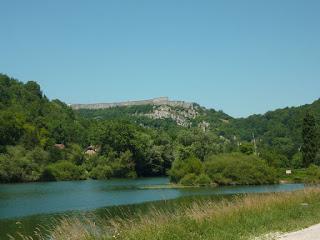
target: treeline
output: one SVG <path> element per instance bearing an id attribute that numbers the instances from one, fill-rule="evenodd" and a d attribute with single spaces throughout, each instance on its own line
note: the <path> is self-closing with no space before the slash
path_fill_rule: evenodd
<path id="1" fill-rule="evenodd" d="M 303 130 L 304 119 L 307 113 L 312 116 L 314 123 L 316 126 L 314 132 L 316 137 L 312 139 L 314 145 L 319 146 L 320 137 L 320 99 L 311 104 L 307 104 L 299 107 L 286 108 L 268 112 L 262 115 L 252 115 L 247 118 L 233 119 L 229 124 L 224 126 L 221 133 L 230 136 L 235 135 L 242 141 L 252 142 L 255 139 L 258 150 L 259 153 L 278 166 L 300 168 L 305 166 L 302 160 L 302 156 L 301 149 L 304 143 L 302 132 Z M 320 163 L 320 154 L 319 151 L 314 157 L 316 162 Z"/>
<path id="2" fill-rule="evenodd" d="M 89 178 L 102 179 L 126 177 L 127 178 L 170 175 L 172 181 L 187 184 L 256 184 L 271 183 L 278 180 L 274 169 L 307 167 L 313 164 L 320 165 L 319 144 L 319 100 L 313 104 L 294 109 L 284 109 L 262 115 L 253 116 L 246 119 L 233 119 L 221 111 L 207 110 L 198 106 L 199 114 L 190 128 L 179 127 L 172 119 L 151 119 L 141 115 L 152 111 L 152 105 L 115 108 L 102 110 L 85 110 L 75 111 L 59 100 L 49 100 L 42 92 L 39 85 L 32 81 L 24 83 L 0 74 L 0 182 L 14 182 L 85 179 Z M 205 131 L 198 127 L 198 122 L 209 121 L 210 127 Z"/>
<path id="3" fill-rule="evenodd" d="M 75 116 L 74 112 L 65 104 L 58 100 L 49 101 L 45 95 L 41 91 L 40 87 L 36 82 L 30 81 L 24 84 L 5 75 L 0 75 L 0 174 L 0 181 L 5 182 L 35 181 L 40 179 L 45 167 L 59 158 L 56 154 L 57 150 L 55 146 L 56 143 L 64 143 L 70 145 L 70 149 L 69 159 L 73 148 L 73 144 L 77 144 L 76 149 L 85 144 L 86 140 L 85 127 Z"/>
<path id="4" fill-rule="evenodd" d="M 320 99 L 313 103 L 297 107 L 286 108 L 268 112 L 261 115 L 253 115 L 246 118 L 240 118 L 236 119 L 229 116 L 221 111 L 209 110 L 195 104 L 198 114 L 196 118 L 192 120 L 192 128 L 198 128 L 198 125 L 203 122 L 209 123 L 208 130 L 219 137 L 235 143 L 239 146 L 237 150 L 241 147 L 249 147 L 248 151 L 254 151 L 271 164 L 278 168 L 300 168 L 306 166 L 303 162 L 301 150 L 303 143 L 302 133 L 304 116 L 308 113 L 313 116 L 316 126 L 320 125 Z M 176 123 L 171 119 L 153 119 L 143 116 L 144 113 L 148 113 L 153 110 L 151 105 L 140 106 L 93 110 L 84 110 L 76 111 L 79 115 L 88 119 L 122 119 L 146 127 L 156 129 L 161 129 L 167 132 L 176 134 L 180 130 Z M 319 147 L 319 138 L 320 132 L 318 126 L 316 132 L 317 139 L 313 140 Z M 315 162 L 320 162 L 320 155 L 317 151 L 315 158 Z M 256 150 L 252 150 L 255 143 Z"/>
<path id="5" fill-rule="evenodd" d="M 150 118 L 138 123 L 130 119 L 114 117 L 110 120 L 98 119 L 88 119 L 78 115 L 69 107 L 58 100 L 49 101 L 42 92 L 39 85 L 35 82 L 22 83 L 5 75 L 0 75 L 0 182 L 17 182 L 47 180 L 64 180 L 94 178 L 101 179 L 116 177 L 127 177 L 160 176 L 165 175 L 175 159 L 193 156 L 203 159 L 209 153 L 220 153 L 231 150 L 234 146 L 211 132 L 205 133 L 197 129 L 186 129 L 179 127 L 168 121 L 154 121 Z"/>

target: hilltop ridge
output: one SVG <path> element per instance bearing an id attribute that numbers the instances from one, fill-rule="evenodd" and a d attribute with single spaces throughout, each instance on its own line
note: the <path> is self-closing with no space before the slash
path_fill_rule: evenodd
<path id="1" fill-rule="evenodd" d="M 121 102 L 109 103 L 103 103 L 83 104 L 70 104 L 71 108 L 75 110 L 84 109 L 106 109 L 116 107 L 132 106 L 145 105 L 154 105 L 158 106 L 162 105 L 166 105 L 174 107 L 191 108 L 193 105 L 193 103 L 182 101 L 175 101 L 171 100 L 167 97 L 158 97 L 160 98 L 156 98 L 145 100 L 125 101 Z"/>

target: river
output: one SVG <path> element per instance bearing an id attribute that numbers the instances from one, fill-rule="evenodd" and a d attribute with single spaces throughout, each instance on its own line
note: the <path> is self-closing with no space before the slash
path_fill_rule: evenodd
<path id="1" fill-rule="evenodd" d="M 169 184 L 168 178 L 146 178 L 131 180 L 125 179 L 100 181 L 96 180 L 55 182 L 27 183 L 21 184 L 0 184 L 0 239 L 7 239 L 6 234 L 13 234 L 17 231 L 28 233 L 32 232 L 38 224 L 44 224 L 55 216 L 63 214 L 72 214 L 75 212 L 88 212 L 103 208 L 114 206 L 134 204 L 160 200 L 164 200 L 173 199 L 186 196 L 201 195 L 213 195 L 268 192 L 291 191 L 304 188 L 304 184 L 285 184 L 254 186 L 238 186 L 207 188 L 188 188 L 176 189 L 164 187 Z"/>

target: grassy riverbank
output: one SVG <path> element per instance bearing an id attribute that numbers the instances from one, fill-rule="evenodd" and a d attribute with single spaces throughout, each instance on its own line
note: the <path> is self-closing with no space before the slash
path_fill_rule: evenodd
<path id="1" fill-rule="evenodd" d="M 62 220 L 55 228 L 51 234 L 52 238 L 61 240 L 66 239 L 106 240 L 111 239 L 144 239 L 148 240 L 157 239 L 157 240 L 164 239 L 168 240 L 181 239 L 195 239 L 212 240 L 217 239 L 221 240 L 244 239 L 250 239 L 273 231 L 285 232 L 305 227 L 320 222 L 320 189 L 313 189 L 284 193 L 256 194 L 214 199 L 206 198 L 192 199 L 178 203 L 175 201 L 169 201 L 165 207 L 158 208 L 157 205 L 149 205 L 147 210 L 135 212 L 134 214 L 124 212 L 121 218 L 119 217 L 106 220 L 99 220 L 90 217 L 83 219 L 67 218 Z"/>

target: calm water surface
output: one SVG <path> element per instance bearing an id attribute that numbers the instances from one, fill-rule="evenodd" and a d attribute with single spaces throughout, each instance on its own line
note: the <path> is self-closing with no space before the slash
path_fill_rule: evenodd
<path id="1" fill-rule="evenodd" d="M 165 185 L 169 183 L 168 178 L 144 178 L 146 179 L 127 180 L 118 180 L 96 181 L 92 180 L 84 181 L 55 182 L 41 183 L 13 184 L 0 184 L 0 239 L 4 239 L 5 234 L 9 232 L 15 231 L 17 223 L 21 221 L 30 226 L 28 229 L 36 225 L 38 220 L 47 219 L 57 213 L 66 213 L 72 211 L 88 211 L 104 207 L 133 204 L 159 200 L 163 200 L 172 199 L 185 196 L 200 195 L 210 195 L 227 194 L 248 193 L 267 192 L 290 191 L 304 188 L 304 184 L 288 184 L 257 186 L 238 186 L 230 187 L 173 189 L 163 188 L 149 189 L 153 186 Z"/>

